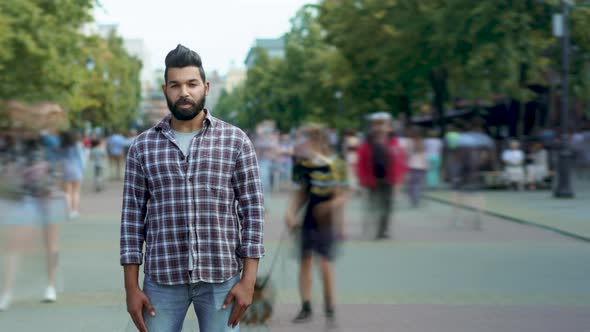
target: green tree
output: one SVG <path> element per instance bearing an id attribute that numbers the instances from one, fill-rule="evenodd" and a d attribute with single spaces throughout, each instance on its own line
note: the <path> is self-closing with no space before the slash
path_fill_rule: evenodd
<path id="1" fill-rule="evenodd" d="M 551 35 L 551 15 L 556 9 L 556 1 L 541 1 L 531 0 L 521 1 L 499 0 L 495 1 L 437 0 L 414 1 L 410 0 L 326 0 L 321 3 L 322 13 L 320 20 L 328 33 L 328 41 L 337 47 L 351 62 L 358 78 L 367 89 L 360 95 L 370 103 L 385 102 L 386 106 L 395 112 L 406 112 L 413 99 L 424 100 L 430 99 L 437 116 L 443 120 L 445 108 L 452 96 L 471 99 L 487 98 L 496 93 L 525 101 L 529 98 L 527 85 L 533 83 L 546 84 L 546 73 L 556 65 L 550 51 L 556 41 Z"/>
<path id="2" fill-rule="evenodd" d="M 82 38 L 78 28 L 91 20 L 89 12 L 92 7 L 93 1 L 65 0 L 51 1 L 31 0 L 5 0 L 0 3 L 0 21 L 7 25 L 10 32 L 5 38 L 4 42 L 7 56 L 0 58 L 3 62 L 0 66 L 0 99 L 14 98 L 29 101 L 48 100 L 63 101 L 69 91 L 75 83 L 81 69 L 76 64 L 76 59 L 79 53 L 77 46 Z"/>
<path id="3" fill-rule="evenodd" d="M 284 36 L 285 44 L 285 58 L 270 58 L 263 49 L 256 50 L 256 64 L 248 70 L 246 82 L 243 87 L 230 94 L 223 95 L 217 107 L 217 111 L 226 114 L 237 111 L 238 115 L 232 119 L 238 121 L 241 126 L 251 129 L 259 122 L 265 119 L 273 119 L 284 132 L 305 122 L 322 122 L 335 127 L 350 127 L 350 115 L 359 108 L 349 107 L 338 107 L 344 105 L 352 106 L 348 87 L 352 79 L 348 62 L 342 57 L 336 48 L 324 42 L 323 30 L 317 19 L 318 13 L 317 9 L 311 6 L 305 6 L 292 18 L 292 29 Z M 338 90 L 344 95 L 340 105 L 335 96 Z"/>
<path id="4" fill-rule="evenodd" d="M 79 61 L 86 64 L 80 80 L 76 84 L 67 102 L 71 110 L 71 118 L 80 125 L 83 121 L 88 121 L 95 125 L 99 125 L 119 129 L 126 128 L 136 117 L 141 95 L 141 85 L 139 79 L 141 64 L 139 60 L 127 54 L 121 39 L 115 34 L 110 34 L 106 39 L 96 36 L 89 36 L 84 39 L 81 55 Z"/>
<path id="5" fill-rule="evenodd" d="M 559 10 L 558 0 L 496 0 L 492 1 L 443 0 L 323 0 L 316 6 L 304 6 L 292 20 L 292 30 L 285 35 L 285 59 L 277 60 L 260 53 L 259 62 L 249 70 L 246 85 L 239 98 L 232 98 L 234 103 L 244 103 L 240 112 L 250 127 L 260 118 L 275 119 L 283 129 L 307 121 L 321 121 L 337 127 L 357 126 L 363 113 L 382 110 L 411 117 L 421 105 L 431 105 L 432 114 L 444 126 L 445 112 L 454 98 L 465 99 L 474 103 L 497 96 L 518 100 L 523 104 L 535 96 L 528 87 L 534 85 L 549 86 L 549 79 L 560 69 L 559 42 L 551 33 L 551 15 Z M 577 7 L 572 14 L 572 92 L 580 101 L 589 99 L 588 73 L 590 60 L 590 42 L 588 33 L 590 18 L 590 8 Z M 343 92 L 344 98 L 339 102 L 334 96 L 337 91 Z"/>
<path id="6" fill-rule="evenodd" d="M 571 15 L 572 39 L 573 48 L 571 72 L 572 78 L 571 83 L 573 96 L 579 100 L 583 101 L 585 105 L 585 112 L 586 118 L 590 118 L 590 34 L 587 33 L 590 31 L 590 2 L 577 1 L 582 4 L 574 8 Z"/>
<path id="7" fill-rule="evenodd" d="M 121 39 L 114 35 L 105 39 L 95 36 L 86 36 L 81 33 L 81 27 L 92 20 L 91 11 L 96 0 L 5 0 L 0 2 L 0 101 L 14 99 L 29 103 L 40 101 L 52 101 L 64 106 L 74 126 L 80 126 L 86 117 L 111 127 L 127 126 L 138 107 L 140 94 L 139 73 L 141 66 L 139 61 L 129 56 L 123 47 Z M 86 67 L 89 58 L 97 65 L 91 71 Z"/>
<path id="8" fill-rule="evenodd" d="M 350 64 L 354 83 L 352 87 L 354 100 L 361 113 L 381 110 L 397 112 L 403 112 L 410 116 L 412 100 L 423 93 L 424 80 L 414 67 L 407 67 L 406 60 L 415 61 L 414 57 L 405 58 L 405 54 L 400 54 L 399 49 L 404 48 L 403 37 L 394 25 L 395 21 L 393 18 L 396 1 L 384 0 L 367 0 L 361 1 L 343 0 L 341 1 L 323 1 L 320 6 L 320 15 L 319 20 L 325 31 L 326 41 L 337 48 L 341 54 Z"/>

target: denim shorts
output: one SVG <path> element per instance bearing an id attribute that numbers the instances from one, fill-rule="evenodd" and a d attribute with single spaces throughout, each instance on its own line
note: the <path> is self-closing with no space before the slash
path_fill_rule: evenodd
<path id="1" fill-rule="evenodd" d="M 64 198 L 39 198 L 26 196 L 19 200 L 8 200 L 0 199 L 0 225 L 5 226 L 45 226 L 51 224 L 56 224 L 63 223 L 66 219 L 66 204 Z"/>

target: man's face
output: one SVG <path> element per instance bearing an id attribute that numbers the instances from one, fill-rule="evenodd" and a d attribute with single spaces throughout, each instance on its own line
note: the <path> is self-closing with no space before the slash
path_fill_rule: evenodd
<path id="1" fill-rule="evenodd" d="M 389 133 L 392 129 L 390 124 L 388 121 L 382 120 L 377 120 L 372 123 L 372 130 L 374 133 L 385 134 Z"/>
<path id="2" fill-rule="evenodd" d="M 168 106 L 172 114 L 177 120 L 184 121 L 189 121 L 196 117 L 203 109 L 205 105 L 206 97 L 209 91 L 209 82 L 203 82 L 198 68 L 193 66 L 178 68 L 169 68 L 167 73 L 168 81 L 162 87 L 163 92 L 166 97 Z"/>

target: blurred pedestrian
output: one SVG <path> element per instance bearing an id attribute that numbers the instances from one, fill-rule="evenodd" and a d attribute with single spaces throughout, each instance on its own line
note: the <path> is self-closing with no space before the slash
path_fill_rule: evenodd
<path id="1" fill-rule="evenodd" d="M 403 146 L 407 154 L 408 162 L 407 162 L 409 171 L 407 183 L 407 193 L 412 207 L 418 207 L 420 203 L 424 187 L 426 173 L 428 169 L 428 164 L 427 153 L 424 140 L 420 129 L 416 127 L 409 127 L 407 133 L 407 137 Z"/>
<path id="2" fill-rule="evenodd" d="M 81 146 L 76 132 L 72 131 L 66 131 L 62 132 L 60 140 L 61 144 L 61 160 L 63 172 L 63 180 L 64 190 L 66 197 L 67 207 L 70 220 L 79 216 L 81 185 L 85 168 L 83 148 Z"/>
<path id="3" fill-rule="evenodd" d="M 335 314 L 335 280 L 333 265 L 335 243 L 342 219 L 341 212 L 346 199 L 346 169 L 345 162 L 336 156 L 331 148 L 328 134 L 322 127 L 316 126 L 303 127 L 305 139 L 304 147 L 300 150 L 299 161 L 294 167 L 294 181 L 300 185 L 293 195 L 286 216 L 287 224 L 290 230 L 299 232 L 301 254 L 299 280 L 300 294 L 302 305 L 300 311 L 292 322 L 300 323 L 309 321 L 312 317 L 311 293 L 312 285 L 312 260 L 315 255 L 319 256 L 320 267 L 323 282 L 325 314 L 330 324 L 334 324 Z M 296 214 L 307 203 L 302 224 L 297 223 Z"/>
<path id="4" fill-rule="evenodd" d="M 495 144 L 491 137 L 484 132 L 483 125 L 483 119 L 475 119 L 469 127 L 460 126 L 463 130 L 459 133 L 454 146 L 453 173 L 453 202 L 452 225 L 455 226 L 459 223 L 459 205 L 465 205 L 473 207 L 475 211 L 475 215 L 473 219 L 473 227 L 476 231 L 481 229 L 481 224 L 482 214 L 485 207 L 485 197 L 481 190 L 484 185 L 484 178 L 482 175 L 484 171 L 489 171 L 490 165 L 494 165 L 492 156 L 495 151 Z"/>
<path id="5" fill-rule="evenodd" d="M 155 126 L 139 135 L 130 147 L 127 159 L 124 186 L 120 244 L 120 262 L 124 267 L 127 310 L 139 331 L 180 331 L 188 309 L 192 302 L 199 324 L 199 331 L 237 331 L 239 322 L 252 301 L 259 260 L 264 254 L 263 237 L 264 210 L 262 189 L 257 161 L 253 145 L 243 131 L 212 116 L 211 112 L 204 107 L 210 86 L 206 79 L 200 55 L 181 45 L 166 55 L 163 90 L 171 113 Z M 144 285 L 141 290 L 138 283 L 139 265 L 142 264 L 145 243 Z"/>
<path id="6" fill-rule="evenodd" d="M 441 181 L 440 169 L 441 170 L 442 159 L 443 141 L 438 137 L 438 133 L 435 129 L 428 131 L 428 137 L 424 141 L 425 149 L 428 162 L 426 181 L 427 187 L 431 189 L 439 189 Z"/>
<path id="7" fill-rule="evenodd" d="M 59 160 L 60 140 L 58 131 L 51 128 L 41 130 L 40 135 L 40 141 L 45 151 L 46 151 L 47 159 L 53 169 L 60 167 L 57 164 Z"/>
<path id="8" fill-rule="evenodd" d="M 275 132 L 274 122 L 267 120 L 257 125 L 256 130 L 256 136 L 253 143 L 255 147 L 260 169 L 260 175 L 262 180 L 263 188 L 265 194 L 270 194 L 272 187 L 272 180 L 274 162 L 277 156 L 279 148 L 279 142 L 274 134 Z"/>
<path id="9" fill-rule="evenodd" d="M 459 122 L 455 122 L 450 124 L 444 137 L 443 146 L 443 168 L 445 173 L 444 178 L 454 187 L 458 182 L 460 178 L 460 156 L 458 146 L 459 137 L 461 132 L 464 128 L 463 124 Z"/>
<path id="10" fill-rule="evenodd" d="M 109 160 L 110 174 L 111 180 L 116 180 L 118 181 L 122 179 L 121 173 L 122 171 L 125 153 L 126 149 L 128 145 L 128 140 L 118 131 L 114 131 L 107 139 L 107 152 Z"/>
<path id="11" fill-rule="evenodd" d="M 357 135 L 356 131 L 352 128 L 348 128 L 342 136 L 342 155 L 345 159 L 347 166 L 347 172 L 349 180 L 349 185 L 351 193 L 358 193 L 358 185 L 356 175 L 356 170 L 358 159 L 358 148 L 361 142 Z"/>
<path id="12" fill-rule="evenodd" d="M 12 291 L 17 268 L 23 253 L 30 251 L 34 246 L 33 234 L 40 228 L 45 251 L 47 274 L 47 285 L 43 298 L 43 302 L 53 302 L 57 301 L 56 276 L 58 261 L 58 224 L 65 219 L 65 204 L 63 195 L 57 187 L 55 176 L 43 144 L 39 136 L 27 132 L 26 135 L 10 141 L 3 153 L 2 162 L 0 169 L 0 178 L 2 185 L 0 192 L 0 223 L 3 227 L 2 251 L 3 255 L 2 274 L 2 291 L 0 295 L 0 311 L 6 310 L 10 307 L 12 300 Z"/>
<path id="13" fill-rule="evenodd" d="M 524 152 L 520 149 L 520 142 L 514 139 L 509 142 L 509 147 L 502 152 L 502 160 L 504 163 L 504 175 L 509 184 L 518 190 L 522 190 L 526 181 L 524 164 L 525 160 L 525 156 Z"/>
<path id="14" fill-rule="evenodd" d="M 93 180 L 96 193 L 104 190 L 104 183 L 105 165 L 107 156 L 106 151 L 106 146 L 104 140 L 101 138 L 94 138 L 91 143 L 90 156 L 90 160 L 93 166 Z"/>
<path id="15" fill-rule="evenodd" d="M 288 134 L 282 134 L 280 138 L 278 156 L 277 163 L 278 161 L 278 170 L 279 170 L 277 178 L 278 178 L 277 182 L 279 190 L 287 188 L 288 190 L 291 180 L 291 175 L 293 159 L 293 155 L 294 151 L 293 144 Z"/>
<path id="16" fill-rule="evenodd" d="M 370 127 L 367 140 L 360 145 L 358 149 L 357 175 L 360 185 L 369 190 L 369 210 L 372 215 L 376 215 L 376 222 L 377 228 L 376 239 L 386 239 L 390 237 L 389 231 L 394 199 L 394 187 L 403 183 L 407 167 L 407 157 L 397 138 L 393 136 L 390 113 L 380 112 L 369 116 Z"/>
<path id="17" fill-rule="evenodd" d="M 527 183 L 530 190 L 536 190 L 538 186 L 542 184 L 549 176 L 549 169 L 548 171 L 549 163 L 548 154 L 546 150 L 542 144 L 539 141 L 531 143 L 529 153 L 526 158 L 528 162 L 527 163 L 525 169 L 526 171 Z"/>

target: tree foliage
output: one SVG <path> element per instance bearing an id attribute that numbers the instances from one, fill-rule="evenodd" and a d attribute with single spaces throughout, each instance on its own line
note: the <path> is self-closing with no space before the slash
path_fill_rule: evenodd
<path id="1" fill-rule="evenodd" d="M 141 66 L 138 60 L 129 56 L 123 47 L 121 39 L 114 35 L 105 38 L 83 35 L 81 28 L 92 21 L 91 11 L 96 0 L 2 0 L 0 4 L 0 102 L 12 99 L 30 103 L 41 101 L 51 101 L 56 102 L 65 108 L 73 124 L 79 126 L 85 120 L 91 120 L 95 125 L 118 126 L 127 125 L 134 116 L 139 104 L 139 73 Z M 96 65 L 92 71 L 86 67 L 89 59 Z"/>
<path id="2" fill-rule="evenodd" d="M 531 85 L 550 87 L 559 76 L 561 46 L 551 30 L 552 15 L 560 11 L 559 0 L 493 0 L 479 1 L 457 0 L 325 0 L 318 5 L 305 7 L 293 18 L 291 31 L 286 35 L 285 59 L 273 61 L 261 57 L 261 62 L 249 70 L 241 107 L 235 107 L 246 114 L 242 118 L 252 120 L 252 116 L 273 118 L 288 127 L 305 120 L 321 120 L 337 127 L 357 126 L 362 113 L 381 110 L 409 115 L 425 110 L 441 120 L 455 98 L 475 102 L 490 100 L 494 95 L 526 102 L 535 97 Z M 572 11 L 571 19 L 573 52 L 571 78 L 573 95 L 579 100 L 589 100 L 588 88 L 590 60 L 590 8 L 578 5 L 584 1 L 579 1 Z M 334 97 L 336 91 L 342 91 L 344 98 L 339 102 Z"/>

